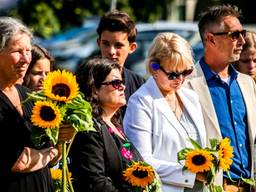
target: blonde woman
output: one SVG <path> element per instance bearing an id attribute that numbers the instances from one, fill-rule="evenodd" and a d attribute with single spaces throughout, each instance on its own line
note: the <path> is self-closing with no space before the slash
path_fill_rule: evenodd
<path id="1" fill-rule="evenodd" d="M 204 147 L 206 143 L 206 134 L 201 109 L 197 95 L 193 91 L 181 86 L 186 78 L 193 70 L 193 60 L 190 47 L 187 41 L 178 35 L 173 33 L 161 33 L 154 38 L 148 53 L 148 59 L 147 66 L 148 70 L 151 75 L 143 86 L 139 89 L 130 97 L 124 119 L 124 128 L 125 132 L 146 161 L 153 166 L 159 175 L 163 185 L 162 189 L 165 192 L 176 191 L 174 192 L 193 191 L 199 192 L 204 191 L 204 187 L 201 176 L 188 171 L 182 171 L 182 167 L 177 161 L 177 152 L 186 147 L 190 147 L 189 137 L 197 141 Z"/>

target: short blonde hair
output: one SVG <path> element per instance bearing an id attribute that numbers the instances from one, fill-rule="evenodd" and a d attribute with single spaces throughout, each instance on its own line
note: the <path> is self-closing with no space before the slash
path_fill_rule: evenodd
<path id="1" fill-rule="evenodd" d="M 179 71 L 192 68 L 194 63 L 193 58 L 191 46 L 189 44 L 186 40 L 177 34 L 169 32 L 165 32 L 167 33 L 159 33 L 154 39 L 148 51 L 147 64 L 147 70 L 151 75 L 153 71 L 151 64 L 153 62 L 159 62 L 160 66 L 161 64 L 161 60 L 164 59 L 169 59 L 170 61 L 169 66 L 165 66 L 166 68 L 171 70 L 174 71 Z"/>

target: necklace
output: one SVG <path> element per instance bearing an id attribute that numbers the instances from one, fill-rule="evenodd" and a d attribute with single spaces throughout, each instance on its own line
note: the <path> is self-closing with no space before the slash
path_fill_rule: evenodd
<path id="1" fill-rule="evenodd" d="M 177 94 L 175 92 L 175 94 L 174 101 L 175 99 L 174 103 L 174 107 L 175 108 L 171 107 L 173 112 L 177 118 L 179 120 L 181 117 L 183 112 L 182 107 L 183 107 L 182 103 L 179 98 Z"/>

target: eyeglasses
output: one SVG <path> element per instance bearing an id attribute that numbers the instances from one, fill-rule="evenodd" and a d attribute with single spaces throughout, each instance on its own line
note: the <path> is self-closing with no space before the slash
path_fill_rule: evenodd
<path id="1" fill-rule="evenodd" d="M 244 39 L 246 36 L 246 32 L 248 31 L 244 30 L 241 30 L 243 31 L 236 31 L 230 32 L 226 32 L 212 33 L 214 35 L 229 35 L 227 36 L 231 37 L 232 40 L 238 40 L 240 37 L 241 34 Z"/>
<path id="2" fill-rule="evenodd" d="M 119 89 L 124 85 L 124 81 L 122 80 L 116 79 L 114 80 L 101 83 L 103 85 L 113 85 L 111 86 L 115 89 Z"/>
<path id="3" fill-rule="evenodd" d="M 184 77 L 185 77 L 191 74 L 193 70 L 193 68 L 186 70 L 183 71 L 178 73 L 179 72 L 169 72 L 169 73 L 161 66 L 159 66 L 159 69 L 165 73 L 169 80 L 174 80 L 178 78 L 178 77 L 182 75 Z"/>

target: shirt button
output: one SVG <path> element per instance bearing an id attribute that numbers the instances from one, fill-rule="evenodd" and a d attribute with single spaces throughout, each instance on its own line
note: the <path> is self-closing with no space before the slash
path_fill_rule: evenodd
<path id="1" fill-rule="evenodd" d="M 239 143 L 239 147 L 242 147 L 244 145 L 240 144 Z"/>
<path id="2" fill-rule="evenodd" d="M 188 179 L 185 179 L 185 183 L 188 183 Z"/>
<path id="3" fill-rule="evenodd" d="M 234 124 L 237 125 L 237 122 L 235 120 Z"/>
<path id="4" fill-rule="evenodd" d="M 233 103 L 232 99 L 230 102 L 231 103 Z"/>

